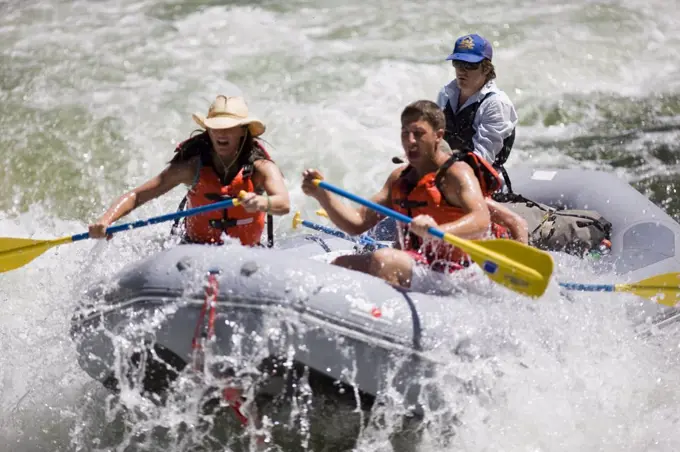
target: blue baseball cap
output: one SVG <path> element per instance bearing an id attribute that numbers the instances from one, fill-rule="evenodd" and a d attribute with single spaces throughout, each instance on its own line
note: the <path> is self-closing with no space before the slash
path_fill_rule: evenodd
<path id="1" fill-rule="evenodd" d="M 489 41 L 482 37 L 476 34 L 471 34 L 460 37 L 456 40 L 453 51 L 445 60 L 454 60 L 472 63 L 478 63 L 485 59 L 492 60 L 493 50 Z"/>

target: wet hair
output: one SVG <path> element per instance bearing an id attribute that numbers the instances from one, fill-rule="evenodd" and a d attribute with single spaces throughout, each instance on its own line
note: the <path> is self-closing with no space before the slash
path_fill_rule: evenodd
<path id="1" fill-rule="evenodd" d="M 481 63 L 481 68 L 483 72 L 489 71 L 486 75 L 486 81 L 487 83 L 492 80 L 496 78 L 495 68 L 491 60 L 485 58 Z"/>
<path id="2" fill-rule="evenodd" d="M 178 145 L 174 155 L 170 162 L 171 164 L 187 161 L 197 156 L 201 156 L 205 161 L 209 162 L 212 160 L 207 158 L 212 151 L 212 143 L 208 134 L 207 130 L 198 129 L 193 132 L 191 137 Z M 256 145 L 257 138 L 253 137 L 247 126 L 244 126 L 246 131 L 239 144 L 239 151 L 235 168 L 241 168 L 247 164 L 251 164 L 258 160 L 270 160 L 262 149 L 263 147 Z"/>
<path id="3" fill-rule="evenodd" d="M 428 100 L 418 100 L 406 106 L 401 114 L 401 121 L 402 125 L 423 119 L 432 126 L 433 130 L 445 129 L 446 123 L 445 115 L 436 103 Z"/>

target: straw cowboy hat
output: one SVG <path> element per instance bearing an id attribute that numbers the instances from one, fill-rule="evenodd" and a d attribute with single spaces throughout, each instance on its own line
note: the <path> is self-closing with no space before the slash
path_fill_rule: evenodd
<path id="1" fill-rule="evenodd" d="M 239 126 L 247 125 L 252 136 L 256 137 L 264 133 L 266 127 L 258 118 L 249 115 L 249 111 L 247 106 L 243 97 L 230 97 L 222 95 L 218 95 L 210 107 L 207 116 L 202 115 L 198 113 L 194 113 L 192 117 L 197 124 L 205 129 L 226 129 Z"/>

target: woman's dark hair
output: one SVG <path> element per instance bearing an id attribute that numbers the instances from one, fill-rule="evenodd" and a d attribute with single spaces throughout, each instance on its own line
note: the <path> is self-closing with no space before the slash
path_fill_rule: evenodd
<path id="1" fill-rule="evenodd" d="M 175 154 L 169 163 L 177 163 L 187 161 L 197 156 L 201 156 L 204 162 L 210 162 L 209 156 L 212 150 L 212 143 L 207 131 L 199 129 L 193 132 L 191 137 L 178 145 L 175 151 Z M 246 165 L 262 159 L 270 160 L 263 150 L 263 146 L 256 145 L 257 138 L 254 138 L 246 126 L 246 133 L 242 138 L 245 142 L 239 144 L 240 150 L 235 168 L 241 168 Z"/>

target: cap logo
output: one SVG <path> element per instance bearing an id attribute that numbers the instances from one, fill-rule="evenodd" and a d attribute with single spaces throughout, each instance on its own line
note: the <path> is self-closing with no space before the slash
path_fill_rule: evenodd
<path id="1" fill-rule="evenodd" d="M 473 40 L 472 37 L 468 36 L 461 40 L 458 46 L 459 50 L 460 49 L 470 50 L 473 49 L 475 45 Z"/>

